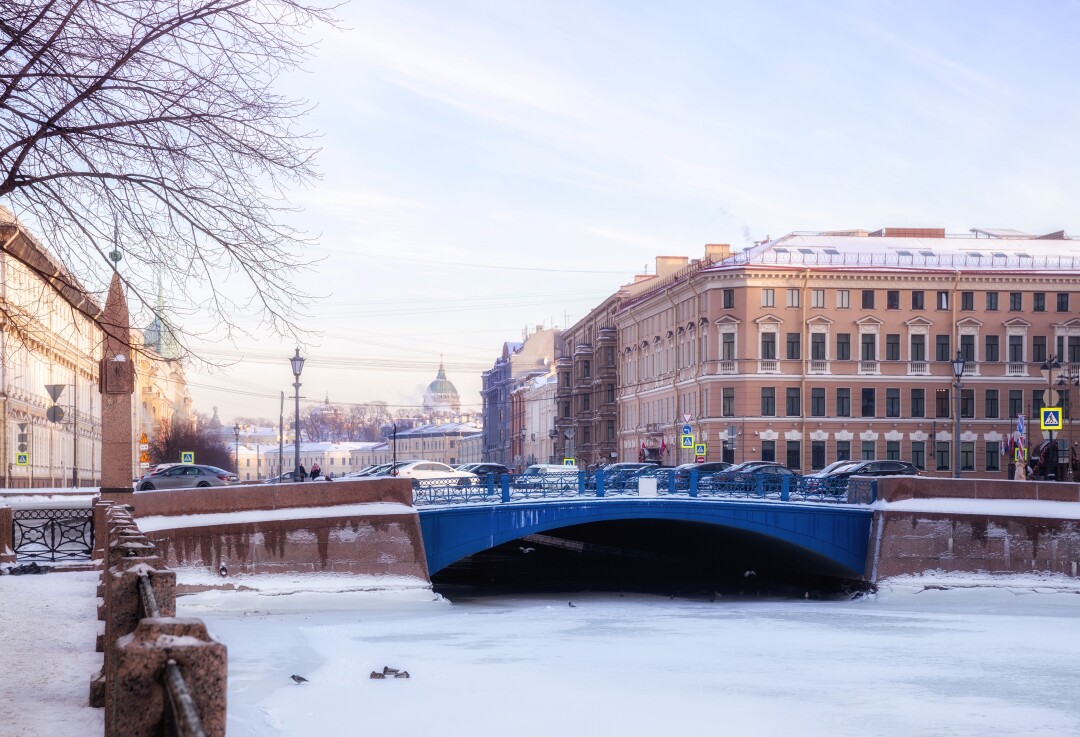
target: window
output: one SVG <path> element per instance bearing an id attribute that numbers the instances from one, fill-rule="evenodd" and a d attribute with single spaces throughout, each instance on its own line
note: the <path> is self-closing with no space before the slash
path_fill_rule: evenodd
<path id="1" fill-rule="evenodd" d="M 775 295 L 773 289 L 761 289 L 761 307 L 775 307 Z"/>
<path id="2" fill-rule="evenodd" d="M 606 404 L 614 404 L 616 400 L 616 393 L 615 384 L 609 383 L 606 386 L 605 394 L 606 392 Z"/>
<path id="3" fill-rule="evenodd" d="M 935 416 L 938 418 L 947 418 L 951 416 L 950 405 L 950 389 L 937 389 L 935 393 L 936 401 Z"/>
<path id="4" fill-rule="evenodd" d="M 900 334 L 886 334 L 886 360 L 893 361 L 900 361 Z"/>
<path id="5" fill-rule="evenodd" d="M 1032 361 L 1040 363 L 1047 361 L 1047 349 L 1046 336 L 1032 336 Z"/>
<path id="6" fill-rule="evenodd" d="M 811 416 L 818 417 L 824 417 L 826 414 L 826 392 L 825 388 L 811 388 Z"/>
<path id="7" fill-rule="evenodd" d="M 1010 292 L 1009 297 L 1009 311 L 1016 312 L 1022 311 L 1022 293 L 1018 292 Z"/>
<path id="8" fill-rule="evenodd" d="M 962 418 L 975 418 L 975 389 L 962 389 L 960 399 L 960 410 Z"/>
<path id="9" fill-rule="evenodd" d="M 912 418 L 925 418 L 925 389 L 921 388 L 912 388 L 910 394 L 911 407 L 910 412 Z"/>
<path id="10" fill-rule="evenodd" d="M 1023 414 L 1023 399 L 1022 390 L 1009 390 L 1009 418 L 1012 419 L 1017 417 Z"/>
<path id="11" fill-rule="evenodd" d="M 825 441 L 811 441 L 811 466 L 812 470 L 821 470 L 826 464 L 826 452 Z"/>
<path id="12" fill-rule="evenodd" d="M 951 361 L 953 357 L 950 350 L 950 335 L 937 335 L 935 343 L 936 347 L 936 361 L 943 362 Z"/>
<path id="13" fill-rule="evenodd" d="M 837 333 L 837 347 L 836 356 L 837 360 L 850 360 L 851 356 L 851 335 L 848 333 Z"/>
<path id="14" fill-rule="evenodd" d="M 911 336 L 911 361 L 926 361 L 926 336 L 921 334 L 916 334 Z"/>
<path id="15" fill-rule="evenodd" d="M 966 362 L 973 365 L 975 362 L 975 341 L 976 335 L 960 335 L 960 352 L 965 361 Z"/>
<path id="16" fill-rule="evenodd" d="M 1057 293 L 1056 298 L 1056 312 L 1069 312 L 1069 293 Z"/>
<path id="17" fill-rule="evenodd" d="M 1068 336 L 1068 362 L 1072 364 L 1076 364 L 1080 363 L 1080 336 Z"/>
<path id="18" fill-rule="evenodd" d="M 937 310 L 949 310 L 949 292 L 945 291 L 937 291 Z"/>
<path id="19" fill-rule="evenodd" d="M 837 290 L 837 308 L 846 309 L 850 308 L 850 290 Z"/>
<path id="20" fill-rule="evenodd" d="M 861 417 L 876 417 L 876 390 L 873 388 L 863 388 L 861 391 Z"/>
<path id="21" fill-rule="evenodd" d="M 722 390 L 722 416 L 727 417 L 731 417 L 735 416 L 735 391 L 733 387 L 724 387 Z"/>
<path id="22" fill-rule="evenodd" d="M 911 294 L 911 306 L 912 310 L 925 310 L 925 293 L 922 291 L 913 291 Z"/>
<path id="23" fill-rule="evenodd" d="M 775 441 L 767 440 L 769 441 L 762 441 L 761 461 L 775 462 Z"/>
<path id="24" fill-rule="evenodd" d="M 817 308 L 821 309 L 825 308 L 825 289 L 813 289 L 811 292 L 811 304 L 812 308 Z"/>
<path id="25" fill-rule="evenodd" d="M 826 359 L 826 334 L 822 333 L 811 333 L 811 360 L 821 361 Z"/>
<path id="26" fill-rule="evenodd" d="M 722 360 L 735 360 L 735 333 L 731 332 L 726 332 L 722 334 Z"/>
<path id="27" fill-rule="evenodd" d="M 1032 418 L 1038 418 L 1040 414 L 1040 410 L 1044 407 L 1043 400 L 1045 389 L 1041 388 L 1032 391 Z"/>
<path id="28" fill-rule="evenodd" d="M 999 419 L 999 390 L 995 389 L 986 389 L 984 397 L 984 417 L 988 419 Z"/>
<path id="29" fill-rule="evenodd" d="M 861 359 L 864 361 L 872 361 L 876 360 L 876 335 L 871 333 L 865 333 L 861 335 Z"/>
<path id="30" fill-rule="evenodd" d="M 775 387 L 761 387 L 761 416 L 775 416 Z"/>
<path id="31" fill-rule="evenodd" d="M 786 303 L 787 307 L 800 307 L 800 290 L 790 288 L 786 290 Z"/>
<path id="32" fill-rule="evenodd" d="M 787 441 L 786 456 L 787 466 L 792 469 L 797 469 L 801 468 L 801 441 L 792 441 Z"/>
<path id="33" fill-rule="evenodd" d="M 614 420 L 607 420 L 606 423 L 606 441 L 613 441 L 616 439 L 615 432 L 615 424 Z"/>
<path id="34" fill-rule="evenodd" d="M 861 296 L 862 308 L 865 309 L 874 309 L 874 298 L 875 294 L 874 290 L 862 290 Z"/>
<path id="35" fill-rule="evenodd" d="M 1037 292 L 1033 294 L 1033 312 L 1046 312 L 1046 293 Z"/>
<path id="36" fill-rule="evenodd" d="M 612 347 L 607 347 L 605 350 L 605 365 L 609 367 L 615 367 L 615 349 Z"/>
<path id="37" fill-rule="evenodd" d="M 591 362 L 588 360 L 584 360 L 582 364 L 582 374 L 583 378 L 591 378 Z"/>
<path id="38" fill-rule="evenodd" d="M 950 443 L 942 441 L 935 442 L 936 470 L 950 470 L 950 465 L 949 454 L 950 448 Z"/>
<path id="39" fill-rule="evenodd" d="M 592 441 L 591 434 L 591 427 L 584 427 L 583 430 L 583 445 L 587 446 L 591 445 Z"/>
<path id="40" fill-rule="evenodd" d="M 786 416 L 793 417 L 797 417 L 801 416 L 801 399 L 800 388 L 796 387 L 790 387 L 786 389 Z"/>
<path id="41" fill-rule="evenodd" d="M 1000 361 L 1000 355 L 999 336 L 995 335 L 987 335 L 985 338 L 985 345 L 984 360 L 988 362 L 996 362 Z"/>
<path id="42" fill-rule="evenodd" d="M 801 337 L 799 333 L 787 333 L 786 338 L 786 356 L 788 360 L 797 360 L 801 359 Z"/>
<path id="43" fill-rule="evenodd" d="M 901 417 L 900 388 L 886 388 L 886 417 Z"/>
<path id="44" fill-rule="evenodd" d="M 876 456 L 876 442 L 871 440 L 872 441 L 861 441 L 861 460 L 875 460 Z"/>
<path id="45" fill-rule="evenodd" d="M 975 471 L 974 466 L 975 446 L 974 442 L 960 442 L 960 463 L 962 471 Z"/>
<path id="46" fill-rule="evenodd" d="M 850 388 L 838 388 L 836 391 L 836 415 L 839 417 L 851 417 L 851 412 L 850 401 L 851 397 L 850 392 Z"/>
<path id="47" fill-rule="evenodd" d="M 568 400 L 563 403 L 563 417 L 568 419 L 571 415 L 571 404 Z"/>
<path id="48" fill-rule="evenodd" d="M 895 290 L 887 291 L 887 309 L 894 310 L 900 309 L 900 292 Z"/>
<path id="49" fill-rule="evenodd" d="M 845 460 L 851 459 L 850 441 L 844 440 L 838 440 L 836 443 L 836 461 Z"/>
<path id="50" fill-rule="evenodd" d="M 733 309 L 735 306 L 735 289 L 724 289 L 722 293 L 722 299 L 723 309 Z"/>
<path id="51" fill-rule="evenodd" d="M 1000 442 L 992 441 L 985 444 L 985 471 L 1000 471 Z"/>
<path id="52" fill-rule="evenodd" d="M 1009 363 L 1020 363 L 1024 362 L 1023 353 L 1023 336 L 1019 335 L 1009 335 L 1008 340 Z"/>
<path id="53" fill-rule="evenodd" d="M 974 311 L 974 292 L 968 291 L 961 292 L 961 310 L 966 311 Z"/>
<path id="54" fill-rule="evenodd" d="M 921 470 L 925 470 L 925 443 L 921 441 L 913 441 L 911 445 L 911 452 L 912 464 Z"/>
<path id="55" fill-rule="evenodd" d="M 986 292 L 985 299 L 986 311 L 997 311 L 999 308 L 998 292 Z"/>
<path id="56" fill-rule="evenodd" d="M 762 333 L 761 338 L 761 358 L 765 360 L 772 360 L 776 359 L 776 333 Z"/>
<path id="57" fill-rule="evenodd" d="M 898 461 L 901 460 L 900 441 L 887 441 L 886 446 L 886 460 Z"/>
<path id="58" fill-rule="evenodd" d="M 591 410 L 591 394 L 583 394 L 581 397 L 581 409 L 586 412 Z"/>

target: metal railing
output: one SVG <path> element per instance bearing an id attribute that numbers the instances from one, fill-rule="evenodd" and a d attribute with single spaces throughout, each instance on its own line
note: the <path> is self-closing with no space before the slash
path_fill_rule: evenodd
<path id="1" fill-rule="evenodd" d="M 70 508 L 66 509 L 13 509 L 13 547 L 17 559 L 36 561 L 61 561 L 90 560 L 94 545 L 94 531 L 92 510 L 88 508 Z"/>
<path id="2" fill-rule="evenodd" d="M 526 500 L 584 497 L 642 497 L 637 476 L 616 473 L 609 477 L 602 470 L 595 472 L 582 471 L 539 475 L 505 474 L 473 479 L 448 478 L 412 479 L 415 506 L 497 503 Z M 656 475 L 656 497 L 719 498 L 817 502 L 835 504 L 870 504 L 876 497 L 876 486 L 872 478 L 832 479 L 764 474 L 730 475 L 720 472 L 713 474 L 675 473 L 673 469 L 661 469 Z"/>
<path id="3" fill-rule="evenodd" d="M 179 663 L 170 657 L 164 666 L 163 679 L 169 706 L 164 720 L 165 734 L 180 737 L 207 737 L 194 700 L 184 678 Z M 144 616 L 156 618 L 161 615 L 149 576 L 145 573 L 138 576 L 140 599 Z"/>

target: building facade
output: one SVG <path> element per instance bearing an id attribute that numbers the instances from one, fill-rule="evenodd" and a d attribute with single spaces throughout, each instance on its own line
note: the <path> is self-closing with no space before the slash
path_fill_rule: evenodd
<path id="1" fill-rule="evenodd" d="M 1016 431 L 1017 416 L 1024 415 L 1032 444 L 1048 436 L 1038 429 L 1039 409 L 1048 401 L 1063 404 L 1068 426 L 1058 439 L 1063 473 L 1072 443 L 1068 391 L 1075 393 L 1080 369 L 1080 246 L 1063 233 L 1036 236 L 1010 231 L 976 229 L 961 236 L 947 236 L 942 228 L 790 234 L 715 262 L 710 255 L 667 276 L 625 291 L 613 319 L 618 332 L 619 458 L 627 461 L 647 454 L 669 465 L 695 460 L 694 448 L 680 448 L 683 425 L 690 425 L 694 445 L 704 444 L 707 460 L 774 460 L 805 473 L 843 458 L 907 460 L 936 475 L 953 475 L 956 450 L 964 475 L 1004 477 L 1009 463 L 1004 453 Z M 965 362 L 958 395 L 951 362 L 958 353 Z M 959 411 L 959 438 L 953 428 Z"/>

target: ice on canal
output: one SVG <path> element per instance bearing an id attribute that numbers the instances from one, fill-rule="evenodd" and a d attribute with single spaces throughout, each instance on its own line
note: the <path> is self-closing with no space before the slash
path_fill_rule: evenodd
<path id="1" fill-rule="evenodd" d="M 229 647 L 229 737 L 351 734 L 468 736 L 732 734 L 763 736 L 1080 735 L 1080 596 L 1069 579 L 1008 579 L 900 579 L 875 594 L 849 601 L 784 601 L 729 597 L 693 600 L 642 595 L 596 594 L 506 596 L 449 602 L 427 590 L 259 595 L 213 592 L 180 599 L 180 615 L 200 616 Z M 410 679 L 371 680 L 369 673 L 387 666 L 410 671 Z M 291 674 L 304 675 L 310 683 L 294 685 Z"/>

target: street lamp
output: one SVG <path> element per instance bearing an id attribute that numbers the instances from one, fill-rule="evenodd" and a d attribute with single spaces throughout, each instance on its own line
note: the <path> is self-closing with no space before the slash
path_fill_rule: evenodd
<path id="1" fill-rule="evenodd" d="M 235 464 L 237 476 L 239 476 L 239 457 L 238 452 L 240 433 L 240 427 L 237 421 L 234 426 L 235 444 Z"/>
<path id="2" fill-rule="evenodd" d="M 294 462 L 293 481 L 300 480 L 300 444 L 299 391 L 301 384 L 299 380 L 305 360 L 299 353 L 299 348 L 297 347 L 294 357 L 289 358 L 295 379 L 293 386 L 295 390 L 295 422 L 294 426 L 295 432 L 295 453 Z"/>
<path id="3" fill-rule="evenodd" d="M 1076 472 L 1073 466 L 1075 455 L 1073 447 L 1072 420 L 1073 409 L 1069 402 L 1069 394 L 1072 386 L 1080 386 L 1080 368 L 1070 363 L 1060 373 L 1056 384 L 1063 413 L 1068 405 L 1068 434 L 1069 457 L 1068 467 L 1071 481 L 1077 481 Z"/>
<path id="4" fill-rule="evenodd" d="M 954 425 L 954 469 L 953 478 L 960 478 L 961 474 L 960 431 L 961 400 L 962 378 L 966 363 L 961 351 L 957 350 L 956 358 L 951 362 L 954 379 L 954 384 L 956 395 Z"/>
<path id="5" fill-rule="evenodd" d="M 1054 374 L 1061 366 L 1056 356 L 1052 356 L 1039 367 L 1047 387 L 1043 400 L 1043 407 L 1053 407 L 1053 384 Z M 1049 481 L 1056 481 L 1056 470 L 1059 458 L 1058 450 L 1053 435 L 1053 430 L 1047 430 L 1050 454 L 1043 452 L 1043 456 L 1046 457 L 1044 472 L 1045 479 Z"/>

